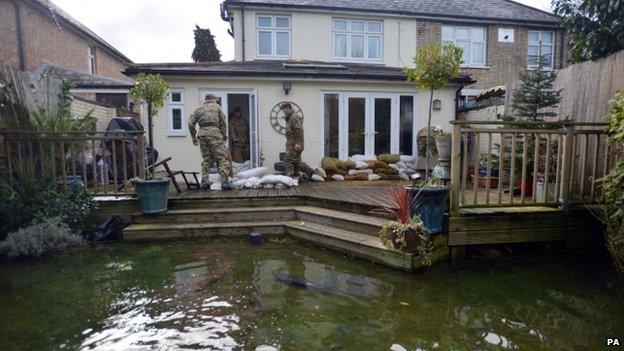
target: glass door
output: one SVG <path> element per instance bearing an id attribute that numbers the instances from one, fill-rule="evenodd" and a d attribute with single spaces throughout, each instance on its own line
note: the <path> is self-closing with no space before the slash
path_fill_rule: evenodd
<path id="1" fill-rule="evenodd" d="M 365 154 L 367 150 L 367 136 L 370 129 L 369 125 L 369 116 L 368 99 L 366 95 L 361 95 L 349 94 L 345 96 L 346 110 L 346 120 L 343 125 L 343 129 L 346 134 L 346 156 L 349 157 L 356 154 Z"/>
<path id="2" fill-rule="evenodd" d="M 390 153 L 393 149 L 391 141 L 392 141 L 393 123 L 393 114 L 394 110 L 393 105 L 394 100 L 392 96 L 374 95 L 371 100 L 373 115 L 372 114 L 373 121 L 369 124 L 372 128 L 367 132 L 369 148 L 372 151 L 367 154 L 381 155 L 380 154 Z"/>

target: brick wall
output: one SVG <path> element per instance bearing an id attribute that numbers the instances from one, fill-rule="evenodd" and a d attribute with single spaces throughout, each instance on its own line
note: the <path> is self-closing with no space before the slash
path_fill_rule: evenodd
<path id="1" fill-rule="evenodd" d="M 505 85 L 518 79 L 520 73 L 526 70 L 528 57 L 528 35 L 529 29 L 524 27 L 505 25 L 487 25 L 486 60 L 486 64 L 487 68 L 463 68 L 461 73 L 470 74 L 473 79 L 478 82 L 468 87 L 472 89 L 482 89 L 500 85 Z M 419 21 L 417 27 L 417 44 L 419 47 L 431 43 L 441 43 L 441 28 L 443 24 L 441 22 Z M 498 42 L 498 32 L 499 28 L 509 28 L 514 29 L 514 34 L 515 38 L 513 43 L 506 43 Z M 555 68 L 560 68 L 561 43 L 560 39 L 563 31 L 555 31 L 555 51 L 554 60 Z M 564 58 L 567 54 L 567 48 L 564 44 Z"/>
<path id="2" fill-rule="evenodd" d="M 95 73 L 126 81 L 132 81 L 120 72 L 126 67 L 123 62 L 110 54 L 89 37 L 75 30 L 60 19 L 60 28 L 53 19 L 49 12 L 43 12 L 38 8 L 32 6 L 23 0 L 20 4 L 20 16 L 23 35 L 25 67 L 27 71 L 32 71 L 44 60 L 49 61 L 58 65 L 87 72 L 88 68 L 88 46 L 96 46 L 96 64 Z M 13 6 L 9 0 L 0 0 L 0 53 L 0 59 L 7 64 L 14 66 L 18 66 L 17 44 L 15 30 L 15 20 Z"/>

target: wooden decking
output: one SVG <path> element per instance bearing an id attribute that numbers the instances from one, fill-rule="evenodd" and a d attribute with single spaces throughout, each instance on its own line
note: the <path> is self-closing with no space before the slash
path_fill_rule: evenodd
<path id="1" fill-rule="evenodd" d="M 357 205 L 365 205 L 373 207 L 391 207 L 392 203 L 389 194 L 392 188 L 409 184 L 409 182 L 387 181 L 352 181 L 348 182 L 303 182 L 299 186 L 291 188 L 275 189 L 243 189 L 224 191 L 213 191 L 193 190 L 185 191 L 181 193 L 172 193 L 169 198 L 174 199 L 240 199 L 263 198 L 298 198 L 327 200 L 339 202 L 345 202 Z"/>

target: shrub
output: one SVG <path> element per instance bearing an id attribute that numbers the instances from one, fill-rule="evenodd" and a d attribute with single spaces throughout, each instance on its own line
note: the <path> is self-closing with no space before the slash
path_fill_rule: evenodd
<path id="1" fill-rule="evenodd" d="M 45 254 L 59 251 L 70 247 L 79 245 L 83 243 L 83 239 L 78 235 L 72 232 L 68 225 L 59 217 L 45 219 L 32 224 L 24 228 L 9 233 L 5 241 L 0 242 L 0 253 L 9 258 L 26 257 L 40 257 Z"/>
<path id="2" fill-rule="evenodd" d="M 47 218 L 58 217 L 72 229 L 76 229 L 83 219 L 97 206 L 92 196 L 79 187 L 73 187 L 63 190 L 56 189 L 51 185 L 42 185 L 30 194 L 22 192 L 15 192 L 0 204 L 0 240 L 9 232 L 15 231 L 35 221 L 40 221 Z"/>

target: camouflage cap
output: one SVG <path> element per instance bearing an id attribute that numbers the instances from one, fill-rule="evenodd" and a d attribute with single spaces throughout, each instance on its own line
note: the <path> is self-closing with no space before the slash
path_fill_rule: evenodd
<path id="1" fill-rule="evenodd" d="M 208 102 L 215 101 L 219 98 L 216 95 L 212 94 L 206 94 L 205 97 L 205 101 Z"/>

